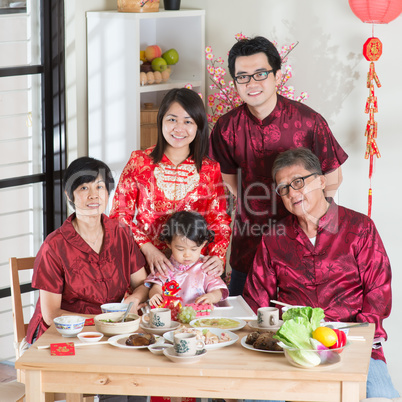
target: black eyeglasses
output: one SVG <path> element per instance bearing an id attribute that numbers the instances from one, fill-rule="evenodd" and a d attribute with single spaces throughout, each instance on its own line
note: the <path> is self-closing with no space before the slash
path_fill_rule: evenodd
<path id="1" fill-rule="evenodd" d="M 299 177 L 293 180 L 287 185 L 278 185 L 275 190 L 278 195 L 280 196 L 284 196 L 288 194 L 289 192 L 289 187 L 291 187 L 295 190 L 299 190 L 303 188 L 305 185 L 305 179 L 306 179 L 314 175 L 320 175 L 317 173 L 312 173 L 308 175 L 303 177 Z"/>
<path id="2" fill-rule="evenodd" d="M 253 74 L 247 75 L 245 74 L 236 76 L 234 79 L 238 84 L 245 84 L 250 82 L 251 78 L 251 77 L 256 81 L 262 81 L 268 78 L 269 74 L 274 72 L 272 71 L 274 70 L 271 70 L 267 71 L 263 71 L 257 72 Z"/>

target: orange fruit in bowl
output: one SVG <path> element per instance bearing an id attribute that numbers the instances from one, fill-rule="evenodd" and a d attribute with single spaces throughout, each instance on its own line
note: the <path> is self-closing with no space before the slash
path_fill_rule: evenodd
<path id="1" fill-rule="evenodd" d="M 338 341 L 338 337 L 336 333 L 333 329 L 324 326 L 316 328 L 313 332 L 313 338 L 320 342 L 325 346 L 329 348 L 330 347 L 334 345 Z"/>

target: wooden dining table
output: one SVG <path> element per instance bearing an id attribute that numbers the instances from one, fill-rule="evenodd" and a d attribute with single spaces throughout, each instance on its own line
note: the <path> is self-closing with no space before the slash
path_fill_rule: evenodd
<path id="1" fill-rule="evenodd" d="M 15 363 L 16 368 L 25 373 L 26 402 L 48 402 L 50 393 L 66 393 L 67 402 L 82 401 L 82 394 L 106 394 L 212 398 L 253 399 L 299 401 L 357 402 L 366 396 L 366 382 L 374 332 L 374 323 L 368 326 L 349 329 L 349 336 L 362 336 L 365 340 L 351 340 L 349 346 L 341 353 L 341 361 L 332 366 L 304 369 L 292 366 L 286 359 L 283 353 L 276 354 L 247 349 L 241 345 L 241 339 L 253 330 L 247 325 L 235 333 L 240 337 L 235 344 L 209 351 L 198 362 L 190 364 L 173 363 L 165 355 L 153 355 L 147 348 L 130 350 L 104 344 L 76 347 L 74 356 L 52 356 L 49 349 L 38 349 L 38 346 L 69 341 L 79 342 L 78 338 L 63 338 L 52 325 L 30 349 L 25 352 Z M 84 331 L 93 331 L 95 327 L 84 327 Z"/>

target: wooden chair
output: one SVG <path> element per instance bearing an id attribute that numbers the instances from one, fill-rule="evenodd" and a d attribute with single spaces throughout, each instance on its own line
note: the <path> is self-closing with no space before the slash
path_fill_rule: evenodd
<path id="1" fill-rule="evenodd" d="M 0 383 L 0 389 L 1 401 L 4 402 L 21 402 L 24 400 L 25 392 L 25 388 L 24 384 L 22 384 L 16 381 L 10 381 L 12 382 Z"/>
<path id="2" fill-rule="evenodd" d="M 25 345 L 28 346 L 25 339 L 28 323 L 24 322 L 23 308 L 22 303 L 20 282 L 19 275 L 19 271 L 33 270 L 35 258 L 36 257 L 18 258 L 13 257 L 9 259 L 10 273 L 10 281 L 12 304 L 14 335 L 14 346 L 17 360 L 23 353 L 25 348 Z M 17 369 L 17 382 L 25 383 L 24 373 Z M 54 394 L 54 401 L 59 401 L 67 399 L 65 394 Z M 83 395 L 85 402 L 94 402 L 94 396 L 92 395 Z"/>

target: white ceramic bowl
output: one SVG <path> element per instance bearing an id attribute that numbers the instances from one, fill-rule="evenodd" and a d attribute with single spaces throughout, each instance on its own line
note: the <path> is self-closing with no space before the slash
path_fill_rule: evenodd
<path id="1" fill-rule="evenodd" d="M 86 343 L 94 343 L 99 341 L 103 336 L 103 334 L 99 332 L 82 332 L 77 335 L 81 342 Z"/>
<path id="2" fill-rule="evenodd" d="M 102 313 L 120 312 L 124 312 L 127 310 L 128 306 L 128 304 L 122 303 L 109 303 L 101 305 L 101 309 Z"/>
<path id="3" fill-rule="evenodd" d="M 168 347 L 170 347 L 173 345 L 166 343 L 156 343 L 151 345 L 147 347 L 153 354 L 162 355 L 163 355 L 163 351 Z"/>
<path id="4" fill-rule="evenodd" d="M 141 318 L 137 314 L 131 313 L 128 314 L 125 322 L 113 322 L 122 319 L 123 313 L 121 312 L 114 312 L 112 313 L 106 313 L 95 316 L 94 320 L 96 331 L 103 333 L 104 335 L 111 336 L 129 333 L 135 333 L 138 329 Z"/>
<path id="5" fill-rule="evenodd" d="M 73 316 L 67 315 L 65 316 L 57 317 L 53 320 L 55 324 L 57 330 L 62 336 L 67 337 L 74 337 L 81 332 L 84 326 L 86 318 L 81 316 Z"/>

